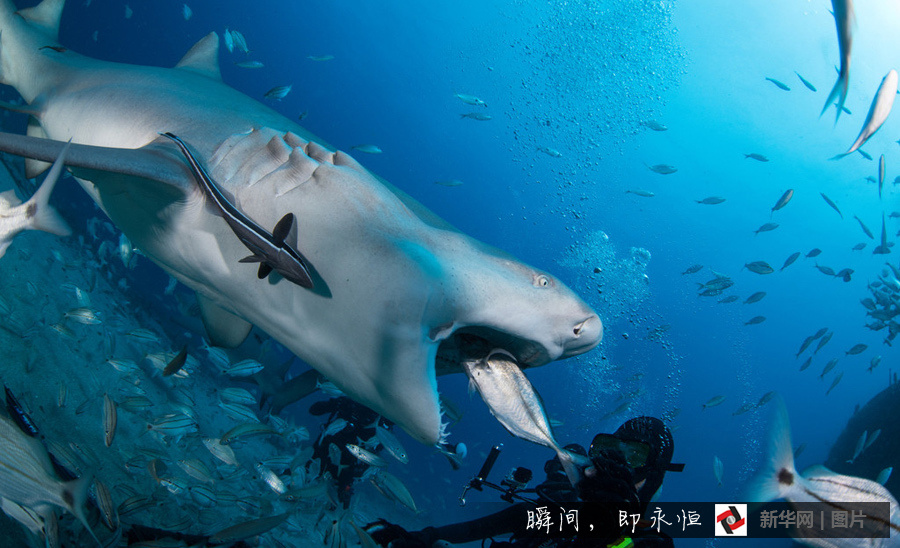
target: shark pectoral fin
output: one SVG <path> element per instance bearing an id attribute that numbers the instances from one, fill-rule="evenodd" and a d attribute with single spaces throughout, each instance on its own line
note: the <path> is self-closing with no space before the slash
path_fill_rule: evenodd
<path id="1" fill-rule="evenodd" d="M 187 70 L 203 75 L 221 82 L 221 74 L 218 59 L 219 42 L 218 35 L 214 32 L 210 32 L 193 46 L 176 65 L 175 68 Z"/>
<path id="2" fill-rule="evenodd" d="M 51 163 L 49 162 L 27 158 L 25 160 L 25 174 L 27 178 L 35 178 L 50 168 Z M 47 136 L 39 122 L 34 116 L 30 116 L 27 123 L 26 135 L 38 138 L 46 139 Z"/>
<path id="3" fill-rule="evenodd" d="M 273 268 L 269 264 L 265 263 L 261 263 L 258 272 L 258 279 L 264 279 L 272 272 Z"/>
<path id="4" fill-rule="evenodd" d="M 94 177 L 100 172 L 105 172 L 133 177 L 115 177 L 119 181 L 154 181 L 172 189 L 183 198 L 197 187 L 190 169 L 169 147 L 159 145 L 158 139 L 141 148 L 137 149 L 125 149 L 73 144 L 69 148 L 66 157 L 66 164 L 76 176 L 94 182 Z M 0 133 L 0 151 L 24 157 L 53 163 L 59 156 L 66 142 L 7 133 Z"/>
<path id="5" fill-rule="evenodd" d="M 291 213 L 287 213 L 279 221 L 274 228 L 273 235 L 276 245 L 281 245 L 289 233 L 293 225 L 294 219 L 294 215 Z"/>
<path id="6" fill-rule="evenodd" d="M 243 263 L 257 263 L 262 262 L 262 257 L 261 257 L 257 255 L 250 255 L 239 260 L 238 262 Z"/>
<path id="7" fill-rule="evenodd" d="M 212 345 L 227 348 L 233 348 L 239 346 L 246 338 L 252 328 L 252 324 L 225 310 L 198 292 L 197 297 L 202 319 Z"/>
<path id="8" fill-rule="evenodd" d="M 271 412 L 278 415 L 283 408 L 302 399 L 315 392 L 317 388 L 317 382 L 323 379 L 322 375 L 315 370 L 311 369 L 284 383 L 270 398 Z"/>

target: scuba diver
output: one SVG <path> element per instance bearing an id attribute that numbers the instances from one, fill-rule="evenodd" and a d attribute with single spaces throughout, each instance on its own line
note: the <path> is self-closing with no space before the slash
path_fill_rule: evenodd
<path id="1" fill-rule="evenodd" d="M 505 509 L 490 515 L 465 522 L 407 532 L 400 526 L 381 520 L 368 524 L 366 529 L 377 543 L 388 548 L 430 548 L 438 539 L 453 544 L 492 539 L 492 548 L 509 547 L 623 547 L 674 547 L 671 537 L 646 527 L 632 532 L 619 525 L 618 510 L 624 510 L 631 514 L 644 514 L 648 505 L 661 486 L 667 471 L 681 471 L 685 465 L 672 463 L 674 444 L 671 432 L 660 419 L 650 417 L 639 417 L 627 421 L 613 434 L 600 433 L 595 436 L 588 452 L 576 444 L 566 445 L 566 450 L 590 457 L 591 464 L 582 471 L 584 477 L 573 487 L 568 480 L 558 459 L 552 459 L 543 466 L 548 479 L 533 489 L 524 488 L 531 478 L 531 470 L 516 468 L 499 486 L 485 480 L 499 453 L 499 446 L 493 448 L 481 470 L 467 485 L 460 499 L 461 504 L 465 503 L 465 493 L 471 488 L 481 490 L 484 485 L 502 492 L 501 498 L 507 502 L 520 501 Z M 564 502 L 605 503 L 591 507 L 592 517 L 597 509 L 604 514 L 600 523 L 616 524 L 607 531 L 591 531 L 590 536 L 557 538 L 522 535 L 526 512 L 541 506 L 558 507 Z M 493 537 L 512 534 L 511 542 L 493 541 Z M 523 494 L 536 495 L 535 499 L 525 498 Z"/>
<path id="2" fill-rule="evenodd" d="M 313 458 L 318 458 L 323 465 L 322 472 L 328 471 L 336 479 L 339 500 L 345 509 L 349 508 L 350 500 L 353 490 L 353 481 L 363 475 L 368 466 L 352 455 L 346 448 L 346 444 L 361 444 L 360 440 L 369 440 L 376 435 L 375 425 L 379 423 L 382 427 L 390 429 L 394 425 L 370 409 L 344 396 L 313 403 L 309 409 L 310 414 L 317 416 L 329 415 L 322 433 L 313 445 Z M 377 447 L 373 452 L 378 452 Z"/>

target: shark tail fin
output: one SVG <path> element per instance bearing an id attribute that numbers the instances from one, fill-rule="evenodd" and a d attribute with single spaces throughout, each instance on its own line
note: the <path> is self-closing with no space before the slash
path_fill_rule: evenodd
<path id="1" fill-rule="evenodd" d="M 63 489 L 63 500 L 66 505 L 66 509 L 70 511 L 84 526 L 100 547 L 102 545 L 92 530 L 84 512 L 85 503 L 86 503 L 89 489 L 92 483 L 92 478 L 88 476 L 83 477 L 64 484 Z"/>
<path id="2" fill-rule="evenodd" d="M 844 106 L 848 90 L 849 75 L 849 71 L 839 73 L 839 76 L 828 96 L 821 112 L 820 116 L 824 114 L 828 107 L 835 103 L 836 108 L 836 113 L 835 124 L 837 123 Z M 834 99 L 837 99 L 836 104 Z"/>
<path id="3" fill-rule="evenodd" d="M 31 217 L 31 228 L 44 231 L 61 236 L 67 236 L 71 234 L 71 230 L 65 221 L 61 218 L 53 207 L 49 205 L 49 198 L 58 180 L 64 164 L 66 152 L 69 146 L 67 143 L 42 184 L 26 204 L 26 211 Z"/>
<path id="4" fill-rule="evenodd" d="M 795 469 L 791 441 L 789 420 L 786 407 L 783 401 L 779 396 L 775 402 L 775 417 L 770 432 L 768 455 L 762 464 L 761 470 L 755 479 L 751 481 L 745 500 L 763 502 L 784 498 L 797 488 L 796 486 L 805 482 Z"/>

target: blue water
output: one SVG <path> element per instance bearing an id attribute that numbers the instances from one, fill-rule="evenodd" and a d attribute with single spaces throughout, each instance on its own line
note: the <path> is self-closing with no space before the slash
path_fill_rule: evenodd
<path id="1" fill-rule="evenodd" d="M 612 431 L 629 416 L 674 416 L 676 460 L 688 464 L 684 472 L 667 477 L 662 501 L 735 501 L 760 461 L 769 422 L 768 408 L 732 417 L 732 411 L 774 389 L 782 395 L 791 414 L 795 445 L 807 443 L 797 468 L 822 462 L 853 410 L 888 385 L 888 370 L 896 370 L 896 351 L 882 344 L 883 332 L 869 332 L 860 301 L 885 262 L 852 217 L 857 214 L 878 237 L 881 215 L 900 208 L 892 182 L 900 159 L 896 115 L 863 147 L 876 161 L 854 154 L 840 161 L 827 160 L 852 144 L 883 75 L 897 63 L 899 7 L 887 0 L 859 3 L 846 114 L 835 125 L 833 108 L 819 115 L 839 62 L 834 23 L 826 0 L 769 2 L 697 0 L 690 2 L 347 2 L 192 2 L 193 18 L 183 20 L 180 2 L 134 3 L 128 21 L 121 1 L 94 0 L 89 6 L 73 1 L 64 11 L 60 42 L 91 57 L 138 64 L 172 66 L 191 45 L 212 30 L 237 29 L 245 35 L 252 54 L 220 52 L 223 78 L 230 85 L 258 99 L 273 86 L 293 84 L 291 94 L 271 105 L 290 119 L 308 111 L 302 125 L 339 149 L 376 143 L 383 154 L 353 156 L 464 231 L 555 274 L 596 307 L 607 328 L 603 345 L 590 354 L 529 373 L 553 417 L 563 422 L 556 432 L 561 441 L 588 444 L 596 431 Z M 410 488 L 449 520 L 473 517 L 455 508 L 455 497 L 493 443 L 506 443 L 498 470 L 522 464 L 539 471 L 549 451 L 511 439 L 476 397 L 470 400 L 462 378 L 440 378 L 441 390 L 463 406 L 466 417 L 452 429 L 453 440 L 467 442 L 471 452 L 463 471 L 453 473 L 428 450 L 405 438 L 413 459 L 428 462 L 434 473 L 407 473 Z M 722 304 L 697 296 L 696 285 L 714 277 L 709 269 L 732 276 L 736 284 L 722 295 L 768 292 L 762 302 Z M 835 335 L 804 373 L 794 356 L 804 338 L 822 327 L 833 329 Z M 91 203 L 73 185 L 56 198 L 64 215 L 75 221 Z M 885 154 L 887 169 L 884 198 L 865 177 L 876 176 L 878 155 Z M 823 276 L 816 264 L 856 270 L 850 283 Z M 824 252 L 777 272 L 788 255 L 818 247 Z M 761 276 L 742 269 L 744 262 L 769 261 L 777 273 Z M 628 409 L 612 417 L 620 392 L 639 391 Z M 724 487 L 717 487 L 711 468 L 714 454 L 725 463 Z M 167 278 L 151 269 L 142 287 L 158 292 Z M 795 191 L 789 206 L 770 215 L 770 209 L 787 188 Z M 487 108 L 463 104 L 454 93 L 473 94 L 487 101 Z M 634 266 L 632 247 L 650 251 L 647 265 Z M 823 380 L 816 378 L 831 357 L 840 357 L 838 367 Z M 263 69 L 247 70 L 233 64 L 247 58 L 264 62 Z M 647 165 L 672 164 L 678 172 L 659 176 Z M 702 411 L 702 404 L 716 395 L 726 395 L 724 404 Z M 859 341 L 870 347 L 858 357 L 843 354 Z M 843 211 L 843 220 L 818 195 L 824 191 Z M 694 203 L 709 195 L 727 198 L 720 206 Z M 780 227 L 754 236 L 753 230 L 773 219 Z M 489 122 L 459 117 L 472 111 L 491 115 Z M 876 353 L 884 358 L 873 374 L 865 370 Z M 708 267 L 696 275 L 680 275 L 693 263 Z M 643 124 L 653 119 L 669 129 L 654 133 Z M 839 371 L 844 379 L 828 396 L 824 394 Z M 805 89 L 793 71 L 815 84 L 817 92 Z M 766 77 L 784 81 L 792 91 L 778 90 Z M 743 157 L 753 152 L 768 156 L 767 164 Z M 768 318 L 760 325 L 743 325 L 756 314 Z M 452 178 L 464 183 L 453 188 L 434 184 Z M 626 190 L 650 190 L 656 196 L 645 199 Z M 893 218 L 886 227 L 890 239 L 900 226 Z M 670 326 L 652 341 L 646 335 L 660 326 Z M 334 55 L 330 61 L 309 60 L 308 56 Z M 869 244 L 861 251 L 850 251 L 858 241 Z"/>

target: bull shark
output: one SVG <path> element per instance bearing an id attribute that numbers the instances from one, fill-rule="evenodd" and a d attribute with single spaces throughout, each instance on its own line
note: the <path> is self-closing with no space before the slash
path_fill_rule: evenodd
<path id="1" fill-rule="evenodd" d="M 558 279 L 462 233 L 404 193 L 287 118 L 222 82 L 218 64 L 219 37 L 212 32 L 193 46 L 173 68 L 130 65 L 91 59 L 61 46 L 57 41 L 63 0 L 45 0 L 35 7 L 17 11 L 11 0 L 0 0 L 0 81 L 17 89 L 33 119 L 26 135 L 0 134 L 0 150 L 26 157 L 33 172 L 57 158 L 65 140 L 72 141 L 65 163 L 83 188 L 143 254 L 197 294 L 204 323 L 214 345 L 238 346 L 254 324 L 333 382 L 349 396 L 397 424 L 422 443 L 435 444 L 444 436 L 435 375 L 462 371 L 456 355 L 476 338 L 509 352 L 523 368 L 537 366 L 592 350 L 602 338 L 602 323 L 594 311 Z M 274 226 L 289 213 L 296 220 L 280 242 L 296 250 L 300 233 L 313 287 L 305 289 L 274 274 L 259 282 L 255 265 L 239 262 L 247 248 L 209 200 L 177 144 L 158 134 L 168 132 L 181 138 L 236 209 L 260 226 Z"/>

